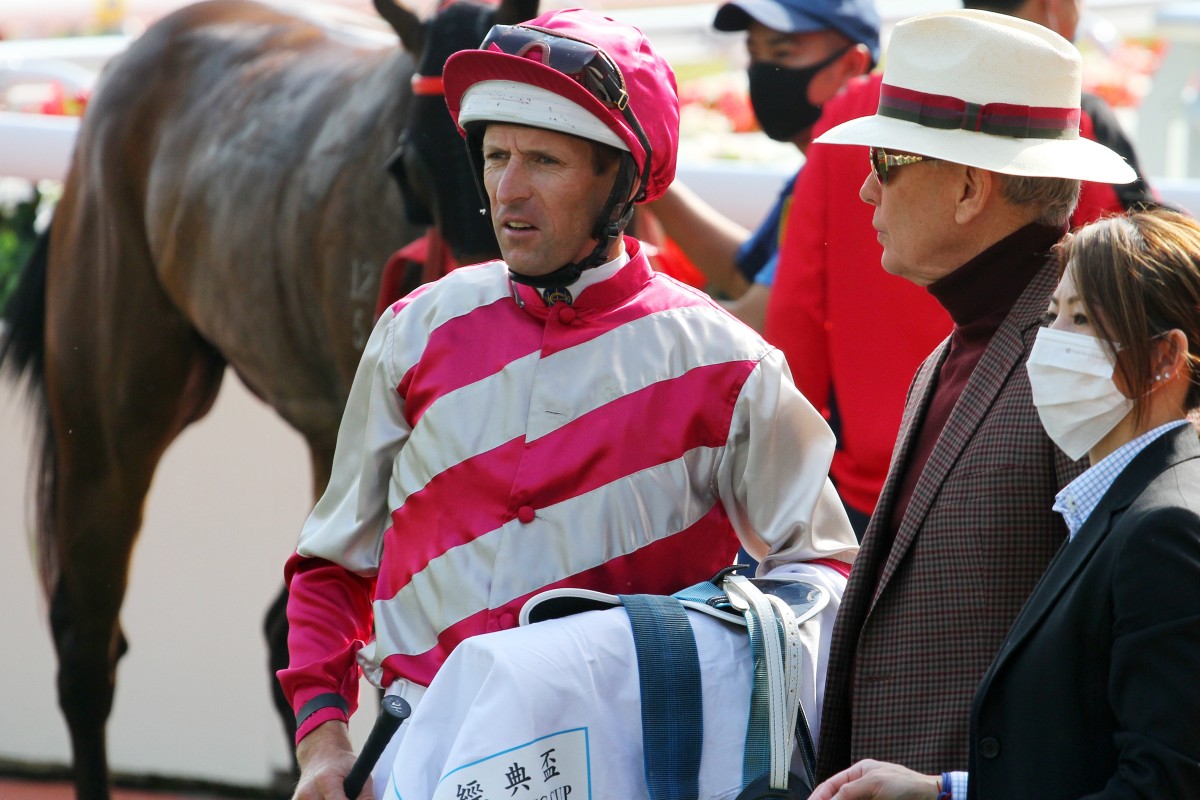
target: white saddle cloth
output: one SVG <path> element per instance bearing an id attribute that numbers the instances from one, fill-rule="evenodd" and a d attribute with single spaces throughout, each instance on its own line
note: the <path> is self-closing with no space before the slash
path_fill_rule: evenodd
<path id="1" fill-rule="evenodd" d="M 591 800 L 650 800 L 644 777 L 640 693 L 636 654 L 627 613 L 621 608 L 583 613 L 468 639 L 454 651 L 398 733 L 375 776 L 378 800 Z M 689 610 L 700 662 L 703 699 L 703 742 L 699 780 L 700 800 L 734 799 L 742 789 L 742 767 L 752 679 L 747 629 Z M 768 577 L 796 576 L 827 591 L 829 604 L 803 627 L 804 657 L 801 703 L 815 738 L 819 725 L 829 639 L 846 580 L 832 569 L 820 565 L 798 564 L 777 568 Z"/>

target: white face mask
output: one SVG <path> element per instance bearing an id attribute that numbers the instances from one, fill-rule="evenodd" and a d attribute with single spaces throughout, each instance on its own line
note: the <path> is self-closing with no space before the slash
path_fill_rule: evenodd
<path id="1" fill-rule="evenodd" d="M 1032 389 L 1032 396 L 1042 424 L 1050 438 L 1073 460 L 1078 460 L 1117 425 L 1132 410 L 1133 402 L 1119 391 L 1113 381 L 1114 363 L 1097 337 L 1071 332 L 1044 328 L 1039 330 L 1026 365 Z"/>

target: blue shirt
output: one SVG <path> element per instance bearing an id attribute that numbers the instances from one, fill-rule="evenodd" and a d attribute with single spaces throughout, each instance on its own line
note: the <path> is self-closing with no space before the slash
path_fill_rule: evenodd
<path id="1" fill-rule="evenodd" d="M 754 283 L 768 287 L 772 286 L 775 277 L 777 265 L 779 260 L 779 254 L 777 251 L 767 262 L 757 274 L 754 278 Z"/>
<path id="2" fill-rule="evenodd" d="M 1190 423 L 1184 418 L 1157 427 L 1121 446 L 1097 463 L 1090 467 L 1057 494 L 1053 509 L 1062 515 L 1067 526 L 1072 540 L 1094 510 L 1117 477 L 1134 458 L 1156 439 L 1171 430 Z"/>
<path id="3" fill-rule="evenodd" d="M 797 174 L 785 182 L 774 204 L 765 218 L 747 241 L 740 246 L 735 256 L 735 262 L 739 270 L 748 280 L 769 286 L 774 277 L 774 264 L 778 257 L 787 212 Z M 770 266 L 769 279 L 766 270 Z"/>

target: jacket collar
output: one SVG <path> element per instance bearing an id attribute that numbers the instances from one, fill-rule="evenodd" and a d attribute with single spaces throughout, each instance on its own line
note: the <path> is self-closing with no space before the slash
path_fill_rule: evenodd
<path id="1" fill-rule="evenodd" d="M 956 463 L 1014 370 L 1023 366 L 1027 353 L 1026 339 L 1031 345 L 1058 277 L 1055 265 L 1050 262 L 1045 237 L 1013 235 L 974 259 L 1022 260 L 1036 265 L 1033 276 L 997 329 L 957 401 L 914 489 L 909 506 L 889 552 L 882 554 L 886 559 L 875 593 L 875 599 L 899 566 L 952 467 Z M 892 464 L 905 464 L 909 457 L 936 386 L 936 377 L 949 352 L 949 336 L 920 367 L 914 381 L 901 423 Z M 899 475 L 890 472 L 874 516 L 886 525 L 900 484 Z M 1017 252 L 1004 245 L 1015 238 L 1025 245 Z"/>
<path id="2" fill-rule="evenodd" d="M 572 306 L 577 313 L 611 306 L 636 292 L 650 280 L 653 270 L 639 241 L 629 236 L 624 236 L 624 246 L 630 260 L 611 277 L 583 289 L 573 301 Z M 550 312 L 539 290 L 533 287 L 510 280 L 514 298 L 529 313 L 539 318 L 546 318 Z"/>

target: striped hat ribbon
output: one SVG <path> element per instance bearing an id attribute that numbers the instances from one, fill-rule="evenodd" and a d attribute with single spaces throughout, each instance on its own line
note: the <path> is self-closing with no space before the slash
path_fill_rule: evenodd
<path id="1" fill-rule="evenodd" d="M 994 135 L 1021 138 L 1056 139 L 1078 138 L 1080 110 L 1075 108 L 1040 107 L 1003 103 L 976 104 L 953 97 L 929 93 L 882 84 L 878 114 L 928 127 L 940 129 L 960 129 Z"/>

